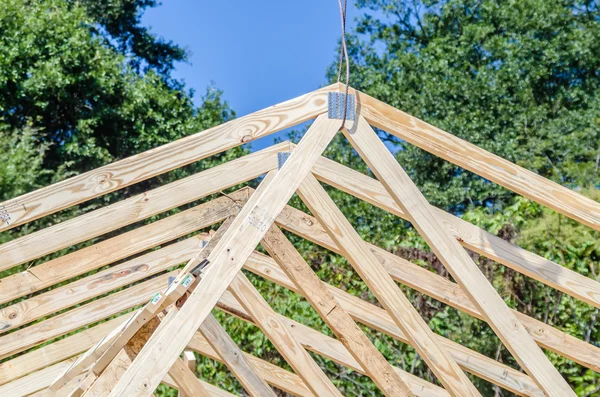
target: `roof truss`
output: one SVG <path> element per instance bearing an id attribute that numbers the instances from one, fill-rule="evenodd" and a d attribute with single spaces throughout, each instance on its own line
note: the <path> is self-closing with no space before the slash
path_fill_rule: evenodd
<path id="1" fill-rule="evenodd" d="M 311 119 L 317 118 L 297 147 L 285 142 L 2 244 L 0 272 L 267 174 L 256 191 L 246 188 L 6 277 L 0 282 L 0 303 L 6 304 L 0 319 L 0 358 L 11 358 L 0 364 L 0 395 L 43 395 L 51 391 L 59 395 L 151 395 L 161 381 L 180 390 L 180 395 L 231 395 L 197 378 L 190 366 L 190 350 L 224 363 L 251 396 L 274 395 L 268 384 L 298 396 L 341 395 L 308 353 L 307 349 L 367 376 L 387 395 L 450 396 L 479 395 L 463 370 L 520 395 L 566 396 L 575 394 L 539 348 L 545 348 L 599 372 L 600 349 L 507 307 L 463 249 L 461 245 L 594 306 L 600 307 L 599 283 L 498 238 L 450 214 L 430 206 L 369 125 L 377 127 L 600 231 L 600 205 L 355 90 L 357 119 L 342 131 L 377 176 L 376 180 L 320 156 L 340 127 L 340 121 L 327 117 L 327 94 L 345 87 L 333 85 L 0 204 L 8 214 L 0 230 L 6 230 Z M 360 239 L 317 180 L 411 221 L 456 280 L 456 284 Z M 431 332 L 398 287 L 397 281 L 489 323 L 525 371 L 526 375 Z M 346 257 L 380 302 L 383 309 L 325 283 L 315 275 L 278 226 Z M 241 271 L 242 267 L 304 296 L 335 333 L 334 339 L 276 313 Z M 292 367 L 294 374 L 242 352 L 211 314 L 213 307 L 258 326 Z M 357 322 L 414 346 L 444 387 L 439 387 L 390 365 L 362 331 Z M 316 218 L 285 205 L 297 191 Z M 127 260 L 58 288 L 51 287 L 121 260 Z M 180 238 L 224 221 L 218 232 Z M 279 167 L 277 153 L 290 151 L 292 155 Z M 72 332 L 108 318 L 113 319 L 77 333 Z M 260 242 L 271 256 L 254 251 Z M 123 287 L 127 288 L 93 301 L 97 297 Z M 188 262 L 180 271 L 170 269 L 183 262 Z M 143 304 L 137 311 L 111 318 Z M 31 348 L 56 340 L 38 349 Z"/>

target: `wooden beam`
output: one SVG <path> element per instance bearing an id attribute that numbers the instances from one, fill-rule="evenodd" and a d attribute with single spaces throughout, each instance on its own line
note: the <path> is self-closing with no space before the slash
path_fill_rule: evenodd
<path id="1" fill-rule="evenodd" d="M 113 331 L 77 360 L 71 368 L 54 381 L 49 388 L 54 391 L 58 390 L 84 369 L 91 365 L 91 371 L 99 375 L 113 359 L 121 349 L 125 347 L 131 337 L 149 322 L 153 320 L 157 314 L 164 310 L 181 298 L 198 283 L 190 273 L 195 266 L 203 259 L 207 257 L 221 238 L 232 220 L 227 219 L 212 238 L 206 237 L 211 240 L 196 254 L 192 257 L 171 283 L 163 294 L 158 293 L 142 308 L 135 313 L 132 318 L 119 329 Z"/>
<path id="2" fill-rule="evenodd" d="M 279 144 L 217 166 L 140 194 L 26 235 L 0 245 L 0 250 L 3 254 L 0 271 L 16 266 L 78 243 L 85 241 L 201 198 L 255 178 L 277 167 L 277 152 L 289 149 L 289 144 L 284 142 Z"/>
<path id="3" fill-rule="evenodd" d="M 129 315 L 125 315 L 113 319 L 47 345 L 4 362 L 0 363 L 0 385 L 5 384 L 19 378 L 75 356 L 86 350 L 112 330 L 128 319 Z"/>
<path id="4" fill-rule="evenodd" d="M 342 396 L 340 393 L 289 330 L 279 319 L 275 312 L 241 271 L 230 284 L 229 289 L 234 296 L 254 320 L 256 324 L 273 344 L 286 361 L 303 380 L 316 396 Z"/>
<path id="5" fill-rule="evenodd" d="M 451 395 L 458 396 L 480 396 L 480 394 L 457 364 L 439 343 L 435 335 L 369 249 L 365 246 L 363 241 L 326 192 L 311 173 L 303 182 L 298 189 L 298 193 L 302 200 L 325 228 L 330 237 L 334 240 L 345 256 L 378 300 L 410 340 L 415 349 Z"/>
<path id="6" fill-rule="evenodd" d="M 291 372 L 245 352 L 243 354 L 245 358 L 256 370 L 259 376 L 267 381 L 271 385 L 293 395 L 301 397 L 314 397 L 314 395 L 299 376 Z M 200 354 L 221 363 L 225 364 L 224 360 L 212 347 L 201 332 L 196 332 L 188 344 L 188 348 L 195 351 Z M 231 299 L 239 305 L 232 296 Z"/>
<path id="7" fill-rule="evenodd" d="M 207 234 L 202 233 L 143 255 L 87 277 L 75 281 L 58 288 L 37 295 L 4 308 L 0 313 L 0 329 L 3 333 L 41 318 L 71 307 L 111 291 L 154 275 L 178 265 L 188 260 L 196 254 L 208 240 Z"/>
<path id="8" fill-rule="evenodd" d="M 276 395 L 259 374 L 251 363 L 236 344 L 219 323 L 211 314 L 205 320 L 202 324 L 199 329 L 211 346 L 219 355 L 224 363 L 236 377 L 242 386 L 249 395 L 255 397 L 269 396 L 276 397 Z"/>
<path id="9" fill-rule="evenodd" d="M 441 302 L 485 321 L 485 319 L 463 290 L 455 283 L 434 273 L 372 244 L 365 242 L 394 280 L 436 299 Z M 540 346 L 546 348 L 595 371 L 600 373 L 600 348 L 581 340 L 542 322 L 517 311 L 512 310 Z M 278 225 L 304 238 L 339 254 L 343 253 L 320 224 L 317 219 L 287 205 L 276 220 Z"/>
<path id="10" fill-rule="evenodd" d="M 13 355 L 36 345 L 61 336 L 77 329 L 96 322 L 146 302 L 157 292 L 163 290 L 169 276 L 175 276 L 177 272 L 170 272 L 108 296 L 89 303 L 41 322 L 3 336 L 0 345 L 0 359 Z"/>
<path id="11" fill-rule="evenodd" d="M 295 339 L 302 344 L 304 348 L 349 368 L 366 376 L 366 371 L 353 357 L 339 340 L 325 335 L 320 332 L 313 329 L 279 314 L 276 314 L 277 319 L 283 323 L 292 333 Z M 449 397 L 448 392 L 442 388 L 396 367 L 392 367 L 400 375 L 404 382 L 408 384 L 415 395 L 420 397 L 427 396 Z M 222 296 L 218 304 L 218 308 L 243 320 L 254 324 L 255 322 L 246 310 L 237 300 L 228 289 Z"/>
<path id="12" fill-rule="evenodd" d="M 477 376 L 519 395 L 532 396 L 544 396 L 543 392 L 539 388 L 527 375 L 439 335 L 435 335 L 447 349 L 449 353 L 463 369 Z M 339 304 L 354 320 L 405 343 L 410 344 L 409 338 L 404 334 L 385 310 L 328 284 L 324 283 Z M 305 296 L 285 273 L 274 259 L 258 252 L 254 252 L 245 265 L 245 269 L 275 283 Z"/>
<path id="13" fill-rule="evenodd" d="M 212 201 L 205 203 L 171 216 L 95 244 L 36 266 L 22 272 L 3 278 L 0 284 L 0 304 L 6 303 L 25 295 L 33 293 L 57 283 L 65 281 L 115 261 L 123 259 L 153 247 L 186 235 L 220 221 L 236 213 L 237 209 L 231 206 L 231 200 L 227 197 L 221 197 Z M 247 197 L 247 191 L 241 190 L 228 196 L 242 200 Z"/>
<path id="14" fill-rule="evenodd" d="M 327 111 L 327 96 L 332 87 L 326 87 L 293 99 L 170 143 L 107 165 L 33 192 L 0 203 L 0 209 L 6 211 L 7 220 L 0 225 L 0 232 L 53 213 L 77 204 L 139 182 L 229 149 L 309 120 Z"/>
<path id="15" fill-rule="evenodd" d="M 197 365 L 196 358 L 193 351 L 188 350 L 184 351 L 182 360 L 186 367 L 195 375 L 196 367 Z M 184 390 L 179 389 L 178 392 L 177 397 L 193 397 L 193 394 L 186 394 Z M 169 372 L 170 375 L 174 368 L 172 367 Z"/>
<path id="16" fill-rule="evenodd" d="M 432 210 L 440 220 L 447 231 L 453 234 L 461 245 L 545 284 L 594 306 L 600 308 L 600 283 L 590 278 L 526 250 L 500 238 L 454 215 L 432 206 Z M 314 166 L 313 172 L 317 179 L 369 203 L 394 214 L 404 219 L 408 219 L 408 215 L 399 207 L 380 182 L 375 179 L 322 156 Z"/>
<path id="17" fill-rule="evenodd" d="M 432 250 L 482 313 L 495 332 L 515 358 L 544 392 L 551 396 L 561 397 L 574 395 L 573 391 L 545 355 L 473 261 L 453 237 L 446 232 L 431 209 L 428 202 L 369 125 L 364 118 L 360 117 L 355 132 L 344 134 L 397 203 L 409 216 L 413 225 L 427 242 Z"/>
<path id="18" fill-rule="evenodd" d="M 368 375 L 384 394 L 390 396 L 401 395 L 414 396 L 409 388 L 345 310 L 327 288 L 281 231 L 276 226 L 272 226 L 266 234 L 262 241 L 262 245 L 269 253 L 292 281 L 303 295 L 353 356 L 366 371 Z"/>
<path id="19" fill-rule="evenodd" d="M 349 92 L 355 94 L 360 113 L 370 124 L 435 155 L 550 208 L 595 229 L 600 231 L 600 204 L 569 189 L 536 174 L 427 123 L 354 89 Z M 340 84 L 339 90 L 346 89 Z"/>
<path id="20" fill-rule="evenodd" d="M 171 377 L 179 387 L 180 390 L 179 397 L 208 397 L 209 394 L 195 374 L 181 358 L 178 358 L 168 372 Z"/>
<path id="21" fill-rule="evenodd" d="M 274 220 L 336 133 L 339 126 L 339 120 L 331 120 L 319 115 L 285 163 L 273 178 L 273 183 L 261 191 L 260 187 L 252 196 L 234 221 L 225 236 L 219 243 L 209 258 L 210 265 L 207 272 L 177 315 L 177 320 L 169 327 L 159 327 L 156 334 L 137 357 L 134 363 L 112 391 L 110 396 L 129 395 L 148 396 L 158 384 L 174 361 L 217 302 L 219 297 L 233 279 Z M 157 356 L 156 351 L 162 351 L 161 357 Z M 264 179 L 260 186 L 266 185 Z M 178 336 L 173 340 L 174 335 Z"/>

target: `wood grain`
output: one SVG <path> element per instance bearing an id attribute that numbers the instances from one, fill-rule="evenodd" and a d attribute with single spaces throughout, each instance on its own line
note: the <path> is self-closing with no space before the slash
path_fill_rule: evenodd
<path id="1" fill-rule="evenodd" d="M 185 165 L 309 120 L 327 111 L 327 97 L 330 87 L 325 87 L 315 91 L 198 133 L 150 150 L 107 165 L 13 199 L 0 203 L 0 209 L 6 210 L 10 220 L 0 225 L 0 232 L 105 194 L 114 191 Z"/>
<path id="2" fill-rule="evenodd" d="M 267 232 L 261 244 L 275 260 L 297 287 L 300 292 L 308 301 L 353 356 L 367 372 L 367 374 L 385 395 L 392 396 L 398 395 L 415 396 L 409 388 L 345 310 L 337 301 L 333 295 L 327 288 L 281 231 L 276 226 L 272 226 Z"/>
<path id="3" fill-rule="evenodd" d="M 255 178 L 277 167 L 276 152 L 290 148 L 285 142 L 212 168 L 107 206 L 15 239 L 1 245 L 2 259 L 0 271 L 7 269 L 112 231 L 201 198 L 232 186 Z"/>
<path id="4" fill-rule="evenodd" d="M 281 210 L 334 136 L 339 126 L 339 121 L 320 116 L 315 121 L 282 167 L 272 179 L 273 185 L 267 184 L 269 177 L 265 178 L 234 221 L 226 234 L 209 257 L 210 265 L 207 272 L 178 313 L 178 321 L 174 322 L 171 327 L 159 327 L 156 338 L 152 338 L 110 394 L 114 397 L 125 394 L 132 396 L 149 396 L 156 387 L 178 355 L 217 302 L 218 298 L 233 279 Z M 162 352 L 161 357 L 157 356 L 156 351 Z M 262 186 L 267 186 L 261 191 Z"/>
<path id="5" fill-rule="evenodd" d="M 469 298 L 459 285 L 430 271 L 372 244 L 365 242 L 394 280 L 436 299 L 445 304 L 449 305 L 485 321 L 478 308 L 471 302 Z M 600 373 L 600 348 L 585 342 L 538 320 L 514 310 L 513 312 L 519 319 L 539 345 L 574 361 L 595 371 Z M 306 239 L 335 252 L 341 254 L 342 252 L 329 236 L 317 219 L 287 205 L 276 220 L 278 225 Z"/>
<path id="6" fill-rule="evenodd" d="M 341 250 L 345 257 L 378 300 L 410 340 L 413 346 L 448 392 L 454 396 L 481 396 L 462 370 L 438 341 L 435 335 L 393 280 L 377 260 L 351 225 L 313 175 L 311 174 L 303 181 L 298 190 L 298 195 L 324 227 L 327 232 Z"/>
<path id="7" fill-rule="evenodd" d="M 463 369 L 475 375 L 491 382 L 518 395 L 531 396 L 543 396 L 544 394 L 535 383 L 527 375 L 439 335 L 435 335 L 448 350 L 450 354 Z M 324 284 L 340 305 L 354 320 L 386 334 L 404 343 L 410 344 L 410 341 L 385 310 L 328 284 Z M 254 252 L 246 263 L 244 268 L 275 283 L 305 296 L 272 258 L 258 252 Z"/>
<path id="8" fill-rule="evenodd" d="M 210 314 L 202 324 L 199 329 L 211 346 L 219 355 L 225 364 L 236 377 L 244 389 L 250 396 L 257 397 L 277 397 L 273 391 L 258 373 L 252 364 L 215 318 Z"/>
<path id="9" fill-rule="evenodd" d="M 55 284 L 72 278 L 118 260 L 123 259 L 153 247 L 209 226 L 226 218 L 234 213 L 230 199 L 226 197 L 221 197 L 210 202 L 202 204 L 145 226 L 141 227 L 36 266 L 22 272 L 3 278 L 0 284 L 0 304 L 5 303 Z M 243 190 L 229 196 L 243 199 L 247 194 Z"/>
<path id="10" fill-rule="evenodd" d="M 600 231 L 600 204 L 567 188 L 549 180 L 438 128 L 354 89 L 350 89 L 350 93 L 355 93 L 359 113 L 373 126 L 387 132 L 424 150 L 522 195 L 595 229 Z M 340 89 L 345 89 L 340 85 Z"/>
<path id="11" fill-rule="evenodd" d="M 600 308 L 600 283 L 590 278 L 508 242 L 470 223 L 442 210 L 432 206 L 431 208 L 448 232 L 452 233 L 461 245 L 545 284 L 592 305 Z M 369 203 L 392 213 L 404 219 L 408 219 L 408 215 L 398 206 L 379 181 L 329 159 L 323 157 L 314 165 L 313 172 L 317 179 Z"/>
<path id="12" fill-rule="evenodd" d="M 229 290 L 271 342 L 286 361 L 303 380 L 316 396 L 342 396 L 341 394 L 304 348 L 296 339 L 291 332 L 280 320 L 277 314 L 254 287 L 241 271 L 230 284 Z"/>
<path id="13" fill-rule="evenodd" d="M 550 396 L 562 397 L 575 395 L 568 384 L 548 359 L 480 270 L 456 240 L 444 229 L 425 198 L 363 117 L 359 117 L 357 129 L 351 133 L 344 131 L 346 137 L 368 165 L 396 202 L 409 215 L 412 225 L 416 228 L 432 250 L 484 316 L 489 324 L 520 365 L 524 368 L 543 391 Z"/>

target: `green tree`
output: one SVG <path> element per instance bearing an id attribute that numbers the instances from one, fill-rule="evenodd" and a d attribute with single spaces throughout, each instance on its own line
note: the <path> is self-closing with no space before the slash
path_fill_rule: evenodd
<path id="1" fill-rule="evenodd" d="M 600 150 L 600 12 L 597 1 L 585 0 L 546 1 L 542 0 L 508 1 L 486 0 L 415 0 L 411 1 L 359 0 L 357 6 L 366 10 L 351 38 L 352 85 L 369 94 L 468 141 L 569 187 L 590 187 L 600 184 L 598 165 Z M 405 143 L 391 139 L 397 147 L 396 156 L 428 198 L 436 205 L 460 211 L 470 204 L 495 204 L 512 196 L 506 190 Z"/>
<path id="2" fill-rule="evenodd" d="M 199 108 L 194 107 L 191 92 L 183 91 L 183 84 L 168 77 L 175 61 L 185 60 L 185 51 L 172 44 L 158 39 L 139 24 L 140 15 L 144 8 L 155 5 L 155 1 L 109 1 L 99 2 L 2 0 L 0 10 L 0 122 L 17 131 L 28 125 L 37 130 L 37 142 L 47 146 L 43 164 L 46 169 L 56 169 L 68 163 L 68 171 L 82 172 L 180 138 L 232 118 L 234 114 L 221 99 L 219 91 L 210 88 Z"/>

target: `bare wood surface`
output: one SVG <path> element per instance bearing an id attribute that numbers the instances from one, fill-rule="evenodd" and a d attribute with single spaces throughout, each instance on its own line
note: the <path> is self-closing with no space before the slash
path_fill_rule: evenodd
<path id="1" fill-rule="evenodd" d="M 307 352 L 280 320 L 277 314 L 254 287 L 241 271 L 230 284 L 229 289 L 234 296 L 246 310 L 249 315 L 253 318 L 256 324 L 273 344 L 286 361 L 303 380 L 316 396 L 342 396 L 341 394 Z"/>
<path id="2" fill-rule="evenodd" d="M 447 349 L 449 353 L 463 369 L 473 374 L 512 392 L 519 395 L 532 396 L 544 396 L 543 392 L 539 388 L 527 375 L 439 335 L 435 335 Z M 342 308 L 350 314 L 353 319 L 378 331 L 382 332 L 404 343 L 410 344 L 410 341 L 385 310 L 328 284 L 325 284 Z M 258 252 L 254 252 L 245 265 L 246 269 L 279 285 L 298 293 L 302 293 L 276 262 L 272 258 Z"/>
<path id="3" fill-rule="evenodd" d="M 179 397 L 208 397 L 209 394 L 200 381 L 182 359 L 178 358 L 168 373 L 178 386 L 183 393 L 179 393 Z"/>
<path id="4" fill-rule="evenodd" d="M 274 259 L 298 288 L 300 292 L 308 301 L 353 356 L 366 371 L 368 375 L 384 394 L 390 396 L 401 395 L 414 396 L 409 388 L 345 310 L 327 288 L 281 231 L 276 226 L 272 226 L 267 232 L 262 241 L 262 245 Z"/>
<path id="5" fill-rule="evenodd" d="M 246 204 L 226 234 L 209 257 L 210 265 L 207 272 L 178 313 L 177 321 L 169 327 L 159 327 L 155 335 L 138 356 L 134 363 L 112 391 L 111 396 L 128 395 L 148 396 L 164 376 L 172 363 L 217 302 L 219 297 L 241 268 L 274 220 L 336 133 L 339 126 L 339 120 L 329 120 L 323 116 L 319 116 L 282 167 L 272 179 L 273 184 L 266 184 L 268 176 L 262 183 Z M 162 351 L 162 356 L 157 358 L 156 351 Z M 178 336 L 173 341 L 173 334 Z"/>
<path id="6" fill-rule="evenodd" d="M 295 396 L 304 397 L 313 397 L 314 395 L 299 376 L 289 371 L 263 360 L 248 353 L 243 352 L 244 356 L 256 370 L 260 377 L 265 379 L 269 384 Z M 188 344 L 188 348 L 193 350 L 204 356 L 208 357 L 214 360 L 225 364 L 222 358 L 211 346 L 201 333 L 197 332 L 193 337 Z M 234 302 L 239 305 L 232 296 L 231 298 Z"/>
<path id="7" fill-rule="evenodd" d="M 344 255 L 382 305 L 410 340 L 415 349 L 451 395 L 460 396 L 481 396 L 462 370 L 445 349 L 441 347 L 435 335 L 393 280 L 377 260 L 371 251 L 365 246 L 363 241 L 326 192 L 312 174 L 303 181 L 298 190 L 299 196 L 324 227 L 327 232 L 340 248 Z"/>
<path id="8" fill-rule="evenodd" d="M 366 375 L 365 369 L 358 363 L 341 342 L 309 327 L 288 318 L 280 314 L 276 314 L 277 318 L 290 330 L 295 339 L 303 345 L 305 349 L 312 351 L 327 358 L 362 374 Z M 442 388 L 396 367 L 392 367 L 400 375 L 404 382 L 408 384 L 415 395 L 421 397 L 428 396 L 448 397 L 449 393 Z M 247 322 L 254 323 L 254 320 L 245 309 L 237 300 L 228 289 L 222 296 L 218 304 L 218 308 L 239 318 Z"/>
<path id="9" fill-rule="evenodd" d="M 189 350 L 184 351 L 182 360 L 186 367 L 195 375 L 196 367 L 197 363 L 196 358 L 193 351 Z M 178 390 L 177 397 L 193 397 L 192 393 L 188 395 L 185 391 L 175 385 Z M 173 367 L 169 371 L 169 375 L 173 371 Z"/>
<path id="10" fill-rule="evenodd" d="M 97 300 L 34 325 L 16 331 L 2 337 L 2 342 L 0 346 L 0 358 L 4 358 L 82 327 L 101 320 L 105 318 L 144 303 L 148 301 L 156 292 L 164 289 L 169 276 L 174 276 L 177 272 L 171 272 L 166 274 Z"/>
<path id="11" fill-rule="evenodd" d="M 355 93 L 360 113 L 370 124 L 437 156 L 544 205 L 595 229 L 600 231 L 600 204 L 567 188 L 549 180 L 438 128 L 354 89 L 350 89 L 350 93 Z M 340 84 L 340 90 L 346 89 Z"/>
<path id="12" fill-rule="evenodd" d="M 512 269 L 592 305 L 600 308 L 600 286 L 599 282 L 508 242 L 470 223 L 442 210 L 432 206 L 431 208 L 448 232 L 452 233 L 461 245 L 502 264 Z M 317 179 L 378 207 L 390 212 L 404 219 L 408 219 L 408 215 L 396 203 L 379 181 L 322 156 L 314 166 L 313 171 Z"/>
<path id="13" fill-rule="evenodd" d="M 568 384 L 548 359 L 480 270 L 452 235 L 446 232 L 431 209 L 428 202 L 363 117 L 359 117 L 356 132 L 344 134 L 397 203 L 409 216 L 413 225 L 428 244 L 432 250 L 484 316 L 489 324 L 515 358 L 544 392 L 550 396 L 562 397 L 575 395 Z"/>
<path id="14" fill-rule="evenodd" d="M 478 308 L 471 302 L 469 298 L 459 285 L 434 273 L 370 243 L 365 242 L 394 280 L 432 297 L 445 304 L 449 305 L 485 321 Z M 585 342 L 553 327 L 515 310 L 513 311 L 539 345 L 555 352 L 595 371 L 600 373 L 600 348 Z M 317 219 L 287 205 L 276 220 L 278 225 L 308 240 L 340 254 L 343 253 L 329 236 Z"/>
<path id="15" fill-rule="evenodd" d="M 251 363 L 221 325 L 211 314 L 205 320 L 202 324 L 199 329 L 211 346 L 219 355 L 225 364 L 235 376 L 247 393 L 251 396 L 256 397 L 269 396 L 276 397 L 275 393 L 260 376 Z"/>
<path id="16" fill-rule="evenodd" d="M 257 177 L 277 167 L 276 152 L 289 149 L 289 144 L 284 142 L 173 182 L 79 216 L 29 234 L 0 245 L 0 250 L 3 254 L 0 271 L 35 259 L 75 244 L 82 242 L 201 198 L 232 186 Z"/>
<path id="17" fill-rule="evenodd" d="M 3 278 L 0 284 L 0 304 L 5 303 L 55 284 L 64 281 L 118 260 L 123 259 L 158 245 L 186 235 L 220 221 L 235 213 L 235 209 L 231 205 L 231 200 L 226 197 L 220 197 L 215 200 L 205 203 L 150 224 L 125 233 L 44 263 L 19 273 Z M 229 196 L 242 199 L 248 195 L 245 191 L 239 191 Z"/>
<path id="18" fill-rule="evenodd" d="M 35 296 L 7 307 L 0 311 L 0 332 L 6 332 L 12 329 L 101 295 L 166 270 L 182 263 L 194 256 L 207 240 L 207 234 L 200 234 L 195 236 L 135 258 L 90 276 L 75 281 L 66 285 Z"/>
<path id="19" fill-rule="evenodd" d="M 150 150 L 107 165 L 36 191 L 0 203 L 0 209 L 6 210 L 10 220 L 0 225 L 0 232 L 60 210 L 122 188 L 229 149 L 309 120 L 327 111 L 327 94 L 332 87 L 325 87 L 315 91 L 198 133 Z"/>

